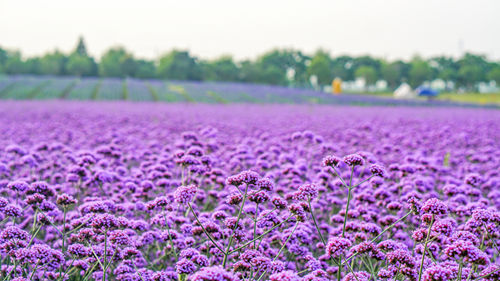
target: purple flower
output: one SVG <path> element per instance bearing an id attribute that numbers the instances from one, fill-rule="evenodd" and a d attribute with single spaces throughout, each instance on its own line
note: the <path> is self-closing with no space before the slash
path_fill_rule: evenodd
<path id="1" fill-rule="evenodd" d="M 341 159 L 335 156 L 331 155 L 330 155 L 323 158 L 322 163 L 323 166 L 328 167 L 336 167 L 341 161 Z"/>
<path id="2" fill-rule="evenodd" d="M 487 255 L 476 247 L 475 247 L 473 243 L 469 241 L 457 240 L 452 244 L 448 246 L 444 249 L 444 253 L 449 257 L 455 259 L 455 260 L 464 259 L 464 261 L 469 262 L 476 264 L 485 265 L 489 263 L 489 259 Z"/>
<path id="3" fill-rule="evenodd" d="M 270 281 L 299 281 L 300 279 L 300 278 L 295 272 L 288 270 L 286 271 L 284 271 L 270 275 L 269 278 Z"/>
<path id="4" fill-rule="evenodd" d="M 345 156 L 344 155 L 343 162 L 346 164 L 351 167 L 360 166 L 364 165 L 364 161 L 363 157 L 358 154 L 353 154 Z"/>
<path id="5" fill-rule="evenodd" d="M 23 192 L 29 188 L 29 185 L 24 181 L 13 181 L 8 184 L 8 188 L 14 191 L 19 192 Z"/>
<path id="6" fill-rule="evenodd" d="M 175 266 L 175 270 L 177 273 L 178 274 L 191 274 L 195 272 L 197 268 L 196 267 L 196 266 L 192 261 L 185 258 L 182 258 L 177 262 Z"/>
<path id="7" fill-rule="evenodd" d="M 370 165 L 369 169 L 372 174 L 372 175 L 384 178 L 386 175 L 385 169 L 381 166 L 376 164 L 371 164 L 373 165 Z"/>
<path id="8" fill-rule="evenodd" d="M 199 271 L 194 274 L 190 279 L 190 280 L 195 281 L 235 281 L 240 280 L 234 274 L 227 271 L 222 268 L 223 267 L 217 266 L 214 266 L 210 267 L 204 267 Z"/>
<path id="9" fill-rule="evenodd" d="M 456 278 L 456 270 L 448 266 L 442 265 L 434 265 L 429 267 L 424 271 L 423 276 L 423 280 L 426 281 L 444 281 L 451 280 L 455 278 Z"/>
<path id="10" fill-rule="evenodd" d="M 362 271 L 358 271 L 360 272 L 349 273 L 341 280 L 343 281 L 369 281 L 371 276 L 369 273 Z"/>
<path id="11" fill-rule="evenodd" d="M 346 250 L 351 247 L 352 243 L 347 239 L 346 238 L 334 237 L 329 240 L 326 246 L 326 252 L 330 257 L 334 259 L 339 257 L 339 256 L 343 255 Z"/>
<path id="12" fill-rule="evenodd" d="M 195 193 L 196 195 L 197 187 L 194 185 L 189 185 L 187 186 L 181 186 L 177 188 L 174 194 L 175 201 L 180 204 L 185 204 L 190 202 L 193 200 Z"/>
<path id="13" fill-rule="evenodd" d="M 425 213 L 436 215 L 443 215 L 447 213 L 448 208 L 444 202 L 435 198 L 431 198 L 424 203 L 422 207 L 422 211 Z"/>
<path id="14" fill-rule="evenodd" d="M 296 199 L 299 200 L 304 200 L 306 201 L 315 199 L 318 195 L 318 189 L 316 185 L 314 184 L 305 184 L 300 186 L 298 191 L 296 194 Z"/>

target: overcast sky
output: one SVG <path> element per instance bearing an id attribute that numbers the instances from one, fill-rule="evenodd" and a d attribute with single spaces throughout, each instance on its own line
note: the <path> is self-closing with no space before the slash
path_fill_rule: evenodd
<path id="1" fill-rule="evenodd" d="M 399 58 L 407 59 L 418 53 L 424 57 L 443 54 L 457 56 L 462 50 L 485 54 L 492 59 L 500 59 L 500 0 L 331 0 L 327 1 L 313 0 L 173 0 L 131 0 L 0 0 L 0 47 L 20 49 L 26 55 L 38 55 L 57 48 L 65 52 L 73 49 L 79 35 L 83 35 L 90 53 L 98 57 L 111 46 L 122 45 L 140 57 L 153 58 L 173 48 L 189 49 L 193 53 L 204 58 L 212 58 L 225 54 L 232 54 L 236 59 L 251 58 L 274 47 L 291 47 L 311 53 L 320 47 L 330 51 L 332 55 L 348 54 L 353 55 L 368 54 L 390 59 Z"/>

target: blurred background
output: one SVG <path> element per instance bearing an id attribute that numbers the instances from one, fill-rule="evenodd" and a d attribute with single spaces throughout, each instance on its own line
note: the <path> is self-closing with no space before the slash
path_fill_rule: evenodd
<path id="1" fill-rule="evenodd" d="M 226 0 L 204 1 L 126 1 L 0 0 L 0 99 L 109 99 L 224 103 L 233 102 L 330 103 L 346 102 L 367 103 L 404 101 L 427 102 L 446 101 L 476 104 L 500 104 L 500 16 L 500 2 L 495 0 L 468 1 L 464 0 L 420 1 L 393 0 L 287 1 L 234 1 Z"/>

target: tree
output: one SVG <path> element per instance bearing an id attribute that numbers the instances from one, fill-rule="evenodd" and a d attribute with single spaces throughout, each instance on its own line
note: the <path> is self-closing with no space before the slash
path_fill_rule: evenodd
<path id="1" fill-rule="evenodd" d="M 360 66 L 355 72 L 355 76 L 359 78 L 363 78 L 365 81 L 367 85 L 374 85 L 377 80 L 377 73 L 374 67 L 370 66 Z"/>
<path id="2" fill-rule="evenodd" d="M 69 56 L 66 66 L 67 73 L 72 75 L 79 76 L 91 76 L 94 72 L 95 67 L 95 63 L 92 58 L 80 54 L 76 52 Z"/>
<path id="3" fill-rule="evenodd" d="M 79 38 L 76 49 L 75 48 L 75 53 L 79 54 L 79 55 L 88 57 L 87 50 L 83 37 L 79 37 Z"/>
<path id="4" fill-rule="evenodd" d="M 127 77 L 134 76 L 137 69 L 137 64 L 135 60 L 132 55 L 127 52 L 124 48 L 120 47 L 116 47 L 109 50 L 102 56 L 101 61 L 99 65 L 99 75 L 105 77 Z"/>
<path id="5" fill-rule="evenodd" d="M 138 60 L 136 61 L 137 65 L 137 69 L 135 75 L 135 77 L 143 79 L 149 78 L 149 79 L 157 77 L 156 76 L 156 68 L 154 62 L 147 60 Z"/>
<path id="6" fill-rule="evenodd" d="M 500 86 L 500 64 L 495 64 L 490 71 L 487 76 L 490 81 L 495 81 L 498 86 Z"/>
<path id="7" fill-rule="evenodd" d="M 5 65 L 8 58 L 7 51 L 1 48 L 0 49 L 0 73 L 3 73 L 5 70 Z"/>
<path id="8" fill-rule="evenodd" d="M 318 50 L 313 56 L 309 65 L 307 68 L 307 72 L 309 76 L 316 75 L 319 85 L 326 85 L 330 84 L 333 78 L 331 66 L 331 59 L 328 53 L 322 50 Z"/>
<path id="9" fill-rule="evenodd" d="M 440 56 L 429 59 L 429 63 L 434 66 L 435 69 L 437 74 L 436 77 L 445 81 L 456 81 L 458 74 L 459 64 L 453 58 L 449 57 L 441 56 Z"/>
<path id="10" fill-rule="evenodd" d="M 204 72 L 204 80 L 221 81 L 237 81 L 240 77 L 239 69 L 233 61 L 232 57 L 228 56 L 224 56 L 215 60 L 203 63 Z"/>
<path id="11" fill-rule="evenodd" d="M 189 52 L 185 51 L 173 50 L 160 58 L 158 67 L 157 71 L 160 78 L 172 79 L 177 80 L 202 80 L 203 75 L 202 70 L 195 57 L 190 56 Z"/>
<path id="12" fill-rule="evenodd" d="M 10 74 L 18 74 L 29 73 L 25 63 L 22 59 L 21 54 L 20 52 L 16 51 L 7 51 L 7 58 L 5 62 L 4 69 L 5 73 Z"/>
<path id="13" fill-rule="evenodd" d="M 354 73 L 352 68 L 353 62 L 353 58 L 349 56 L 340 56 L 332 59 L 330 64 L 333 77 L 337 77 L 341 79 L 346 81 L 355 79 L 354 78 Z"/>
<path id="14" fill-rule="evenodd" d="M 310 58 L 302 53 L 303 52 L 290 49 L 275 49 L 261 55 L 258 59 L 256 63 L 260 64 L 261 68 L 273 72 L 278 78 L 276 71 L 278 70 L 286 77 L 287 83 L 298 84 L 303 84 L 307 82 L 308 78 L 306 65 Z M 292 74 L 291 77 L 287 77 L 287 74 Z"/>
<path id="15" fill-rule="evenodd" d="M 431 76 L 432 70 L 428 63 L 419 57 L 414 57 L 410 63 L 409 78 L 409 83 L 412 87 L 416 87 L 420 86 L 423 82 L 428 80 Z"/>
<path id="16" fill-rule="evenodd" d="M 40 60 L 40 70 L 41 74 L 48 75 L 65 75 L 66 71 L 65 67 L 66 67 L 67 58 L 64 54 L 57 50 L 52 53 L 49 53 L 43 56 Z"/>
<path id="17" fill-rule="evenodd" d="M 383 62 L 382 66 L 381 67 L 381 76 L 383 80 L 387 81 L 388 85 L 392 88 L 396 88 L 401 82 L 401 68 L 399 64 L 397 63 L 391 63 Z"/>
<path id="18" fill-rule="evenodd" d="M 458 62 L 459 67 L 457 81 L 460 86 L 464 86 L 468 89 L 473 90 L 478 82 L 484 81 L 487 79 L 486 75 L 490 70 L 490 64 L 487 62 L 485 57 L 480 55 L 475 55 L 470 53 L 466 53 Z"/>

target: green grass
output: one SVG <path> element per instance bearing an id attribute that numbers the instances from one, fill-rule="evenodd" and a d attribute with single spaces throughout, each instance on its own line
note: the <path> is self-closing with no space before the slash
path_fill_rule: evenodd
<path id="1" fill-rule="evenodd" d="M 447 92 L 449 93 L 441 93 L 434 99 L 439 100 L 457 102 L 477 104 L 485 105 L 486 104 L 500 104 L 500 93 L 491 93 L 487 94 L 479 93 L 453 93 Z M 357 92 L 355 93 L 346 93 L 345 95 L 353 94 L 366 95 L 377 97 L 393 98 L 393 92 Z M 417 99 L 423 100 L 427 99 L 424 97 L 417 97 Z"/>
<path id="2" fill-rule="evenodd" d="M 103 82 L 103 81 L 101 78 L 95 85 L 92 91 L 91 96 L 91 100 L 97 100 L 98 94 L 101 86 Z"/>
<path id="3" fill-rule="evenodd" d="M 480 94 L 482 93 L 466 93 L 462 94 L 452 93 L 442 93 L 436 98 L 439 100 L 444 100 L 451 101 L 468 103 L 483 104 L 496 104 L 500 105 L 500 93 Z"/>
<path id="4" fill-rule="evenodd" d="M 159 97 L 158 93 L 154 87 L 152 87 L 152 85 L 148 82 L 146 82 L 146 86 L 150 92 L 152 96 L 153 101 L 159 101 Z"/>
<path id="5" fill-rule="evenodd" d="M 128 100 L 129 98 L 129 93 L 127 84 L 127 80 L 125 78 L 122 83 L 122 100 Z"/>
<path id="6" fill-rule="evenodd" d="M 211 98 L 217 102 L 215 103 L 225 104 L 229 103 L 229 101 L 225 99 L 215 92 L 211 91 L 207 91 L 206 94 Z"/>
<path id="7" fill-rule="evenodd" d="M 59 95 L 59 98 L 62 99 L 67 99 L 67 98 L 69 94 L 80 82 L 80 80 L 78 79 L 69 84 L 68 86 L 63 89 Z"/>
<path id="8" fill-rule="evenodd" d="M 195 99 L 194 99 L 189 95 L 184 87 L 180 85 L 171 84 L 167 84 L 167 86 L 168 90 L 174 92 L 178 94 L 187 102 L 193 103 L 196 102 Z"/>

